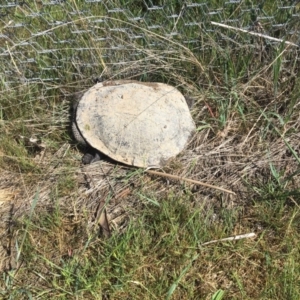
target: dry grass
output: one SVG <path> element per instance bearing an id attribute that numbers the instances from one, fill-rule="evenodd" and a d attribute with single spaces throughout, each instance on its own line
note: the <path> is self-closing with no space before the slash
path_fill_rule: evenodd
<path id="1" fill-rule="evenodd" d="M 73 141 L 70 130 L 70 108 L 74 93 L 92 84 L 76 59 L 67 67 L 57 71 L 65 76 L 64 82 L 9 85 L 2 81 L 0 95 L 0 213 L 1 217 L 0 264 L 3 279 L 0 285 L 0 295 L 5 299 L 151 299 L 217 299 L 214 293 L 224 289 L 227 299 L 299 299 L 299 220 L 300 216 L 299 201 L 299 141 L 300 107 L 299 49 L 287 45 L 267 44 L 264 40 L 242 34 L 231 37 L 223 29 L 213 33 L 199 29 L 200 38 L 207 50 L 198 52 L 177 40 L 125 20 L 107 16 L 105 25 L 130 26 L 130 33 L 112 32 L 110 39 L 92 44 L 82 36 L 79 44 L 91 48 L 90 62 L 98 61 L 96 74 L 103 73 L 104 79 L 129 78 L 169 82 L 196 100 L 192 112 L 198 129 L 185 151 L 168 163 L 162 171 L 175 175 L 201 181 L 231 190 L 235 195 L 181 181 L 160 177 L 107 161 L 103 161 L 84 167 L 80 162 L 82 152 Z M 99 224 L 99 208 L 104 202 L 113 236 L 106 238 Z M 256 232 L 255 238 L 236 241 L 223 241 L 207 245 L 202 243 L 251 232 Z M 132 33 L 144 35 L 149 45 L 129 38 Z M 86 28 L 90 23 L 84 18 L 79 18 L 72 26 Z M 56 55 L 72 54 L 71 48 L 63 47 Z M 122 44 L 126 50 L 114 51 L 114 43 Z M 46 35 L 41 42 L 48 46 Z M 139 54 L 135 57 L 129 54 L 133 51 Z M 82 54 L 81 60 L 88 59 Z M 104 31 L 100 25 L 97 30 Z"/>

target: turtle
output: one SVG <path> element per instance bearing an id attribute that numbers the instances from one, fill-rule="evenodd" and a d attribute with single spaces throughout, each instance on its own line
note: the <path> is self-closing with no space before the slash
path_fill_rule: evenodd
<path id="1" fill-rule="evenodd" d="M 100 82 L 89 88 L 75 104 L 72 122 L 73 135 L 79 144 L 90 147 L 91 151 L 83 156 L 82 162 L 86 164 L 94 162 L 100 159 L 102 153 L 117 162 L 132 166 L 144 168 L 161 168 L 169 159 L 174 157 L 184 149 L 195 130 L 195 125 L 185 98 L 177 88 L 167 84 L 156 82 L 143 82 L 131 80 L 112 81 Z"/>

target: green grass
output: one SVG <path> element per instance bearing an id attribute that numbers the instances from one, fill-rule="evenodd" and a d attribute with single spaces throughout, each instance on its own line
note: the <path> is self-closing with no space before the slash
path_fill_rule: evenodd
<path id="1" fill-rule="evenodd" d="M 109 240 L 100 240 L 84 231 L 84 220 L 69 220 L 58 211 L 42 215 L 35 215 L 18 225 L 18 244 L 23 246 L 19 260 L 23 262 L 19 269 L 10 271 L 4 275 L 5 284 L 2 288 L 3 296 L 18 299 L 25 293 L 30 293 L 36 298 L 42 297 L 46 299 L 51 296 L 60 299 L 70 299 L 77 297 L 84 299 L 99 299 L 108 295 L 114 299 L 130 297 L 134 299 L 202 299 L 221 288 L 232 299 L 248 298 L 256 299 L 260 298 L 295 299 L 299 296 L 298 269 L 299 254 L 297 250 L 298 237 L 299 208 L 288 209 L 284 206 L 277 208 L 269 202 L 255 203 L 251 209 L 251 214 L 247 214 L 248 221 L 239 223 L 232 217 L 238 213 L 234 209 L 220 214 L 218 221 L 213 221 L 213 213 L 201 208 L 195 209 L 190 207 L 190 200 L 173 197 L 160 203 L 160 207 L 146 203 L 142 214 L 136 222 L 129 224 L 124 234 L 112 236 Z M 260 227 L 258 238 L 254 240 L 231 242 L 222 242 L 205 246 L 200 246 L 204 242 L 228 236 L 228 232 L 234 232 L 231 222 L 249 231 L 254 226 Z M 253 224 L 256 222 L 264 222 L 264 224 Z M 271 209 L 273 213 L 269 216 Z"/>
<path id="2" fill-rule="evenodd" d="M 108 1 L 106 6 L 102 3 L 71 0 L 60 5 L 44 5 L 36 1 L 9 9 L 9 14 L 1 19 L 0 32 L 10 39 L 0 38 L 0 168 L 1 262 L 0 298 L 7 299 L 278 299 L 300 299 L 299 230 L 300 213 L 299 202 L 299 101 L 300 97 L 299 50 L 231 30 L 212 26 L 211 21 L 222 23 L 227 19 L 234 20 L 228 24 L 237 27 L 252 26 L 257 17 L 271 16 L 275 18 L 259 20 L 266 34 L 296 42 L 299 29 L 294 16 L 298 11 L 296 7 L 278 9 L 278 1 L 243 1 L 239 4 L 228 4 L 220 11 L 223 1 L 211 1 L 211 5 L 185 6 L 183 1 L 172 1 L 162 9 L 149 10 L 142 0 L 139 5 L 122 1 Z M 190 184 L 157 177 L 143 172 L 106 164 L 96 167 L 83 168 L 80 163 L 82 152 L 73 140 L 70 128 L 70 114 L 74 93 L 93 85 L 93 78 L 102 75 L 103 79 L 132 78 L 144 81 L 160 81 L 172 84 L 196 100 L 192 112 L 198 130 L 187 149 L 163 169 L 167 173 L 199 180 L 233 190 L 236 194 L 232 195 Z M 108 239 L 102 235 L 96 218 L 98 203 L 104 199 L 113 233 Z M 257 235 L 253 238 L 227 241 L 221 239 L 252 232 Z M 23 27 L 6 26 L 12 18 L 14 24 L 25 22 Z M 272 24 L 285 24 L 288 33 Z M 126 4 L 131 8 L 126 11 L 115 11 Z M 152 1 L 155 6 L 162 6 L 164 1 Z M 24 82 L 25 78 L 40 78 L 32 82 Z M 34 18 L 29 14 L 40 13 Z M 149 25 L 161 25 L 153 29 Z"/>

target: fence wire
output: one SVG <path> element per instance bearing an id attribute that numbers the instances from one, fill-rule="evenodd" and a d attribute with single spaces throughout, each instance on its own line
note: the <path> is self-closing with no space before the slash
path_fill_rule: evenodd
<path id="1" fill-rule="evenodd" d="M 215 48 L 234 49 L 237 55 L 246 48 L 254 52 L 262 62 L 269 57 L 263 54 L 270 48 L 277 49 L 285 43 L 239 31 L 238 29 L 259 33 L 284 41 L 296 44 L 286 48 L 284 60 L 287 64 L 299 62 L 300 28 L 299 22 L 300 12 L 300 2 L 282 1 L 246 1 L 240 0 L 216 1 L 179 1 L 139 0 L 135 1 L 77 0 L 28 0 L 22 1 L 2 0 L 0 4 L 0 74 L 2 83 L 8 88 L 18 83 L 76 82 L 107 73 L 109 77 L 123 77 L 136 73 L 143 74 L 149 72 L 149 64 L 154 69 L 167 68 L 171 63 L 180 59 L 180 51 L 187 51 L 201 60 L 210 57 Z M 217 24 L 231 26 L 225 28 Z M 169 60 L 166 65 L 166 56 Z"/>

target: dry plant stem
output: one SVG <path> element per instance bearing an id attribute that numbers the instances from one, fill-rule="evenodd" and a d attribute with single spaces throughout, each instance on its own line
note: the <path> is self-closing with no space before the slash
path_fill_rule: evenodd
<path id="1" fill-rule="evenodd" d="M 109 223 L 107 215 L 106 206 L 105 208 L 106 202 L 106 197 L 102 197 L 104 198 L 100 199 L 96 214 L 97 215 L 96 218 L 97 222 L 102 229 L 105 237 L 110 237 L 111 235 L 110 226 L 109 228 Z"/>
<path id="2" fill-rule="evenodd" d="M 215 22 L 211 22 L 212 25 L 214 25 L 229 29 L 231 29 L 243 32 L 252 35 L 264 38 L 275 41 L 280 42 L 282 42 L 288 45 L 290 45 L 298 47 L 300 46 L 291 42 L 282 40 L 283 39 L 274 38 L 270 36 L 263 34 L 251 31 L 246 30 L 239 28 L 234 27 L 219 23 Z"/>
<path id="3" fill-rule="evenodd" d="M 18 68 L 14 59 L 12 55 L 7 42 L 6 41 L 7 50 L 10 56 L 12 62 L 15 67 L 16 70 L 19 75 L 21 75 L 22 74 Z"/>
<path id="4" fill-rule="evenodd" d="M 219 242 L 227 241 L 231 241 L 238 240 L 246 238 L 251 238 L 256 236 L 256 234 L 252 232 L 253 233 L 241 234 L 243 235 L 238 235 L 231 237 L 221 239 L 217 240 L 213 240 L 208 242 L 203 243 L 199 246 L 201 246 L 207 245 Z"/>
<path id="5" fill-rule="evenodd" d="M 151 170 L 146 170 L 147 173 L 160 176 L 177 180 L 182 181 L 189 182 L 194 184 L 203 186 L 218 190 L 235 195 L 236 194 L 232 191 L 226 189 L 205 183 L 187 178 L 182 177 L 175 175 L 165 173 Z"/>

